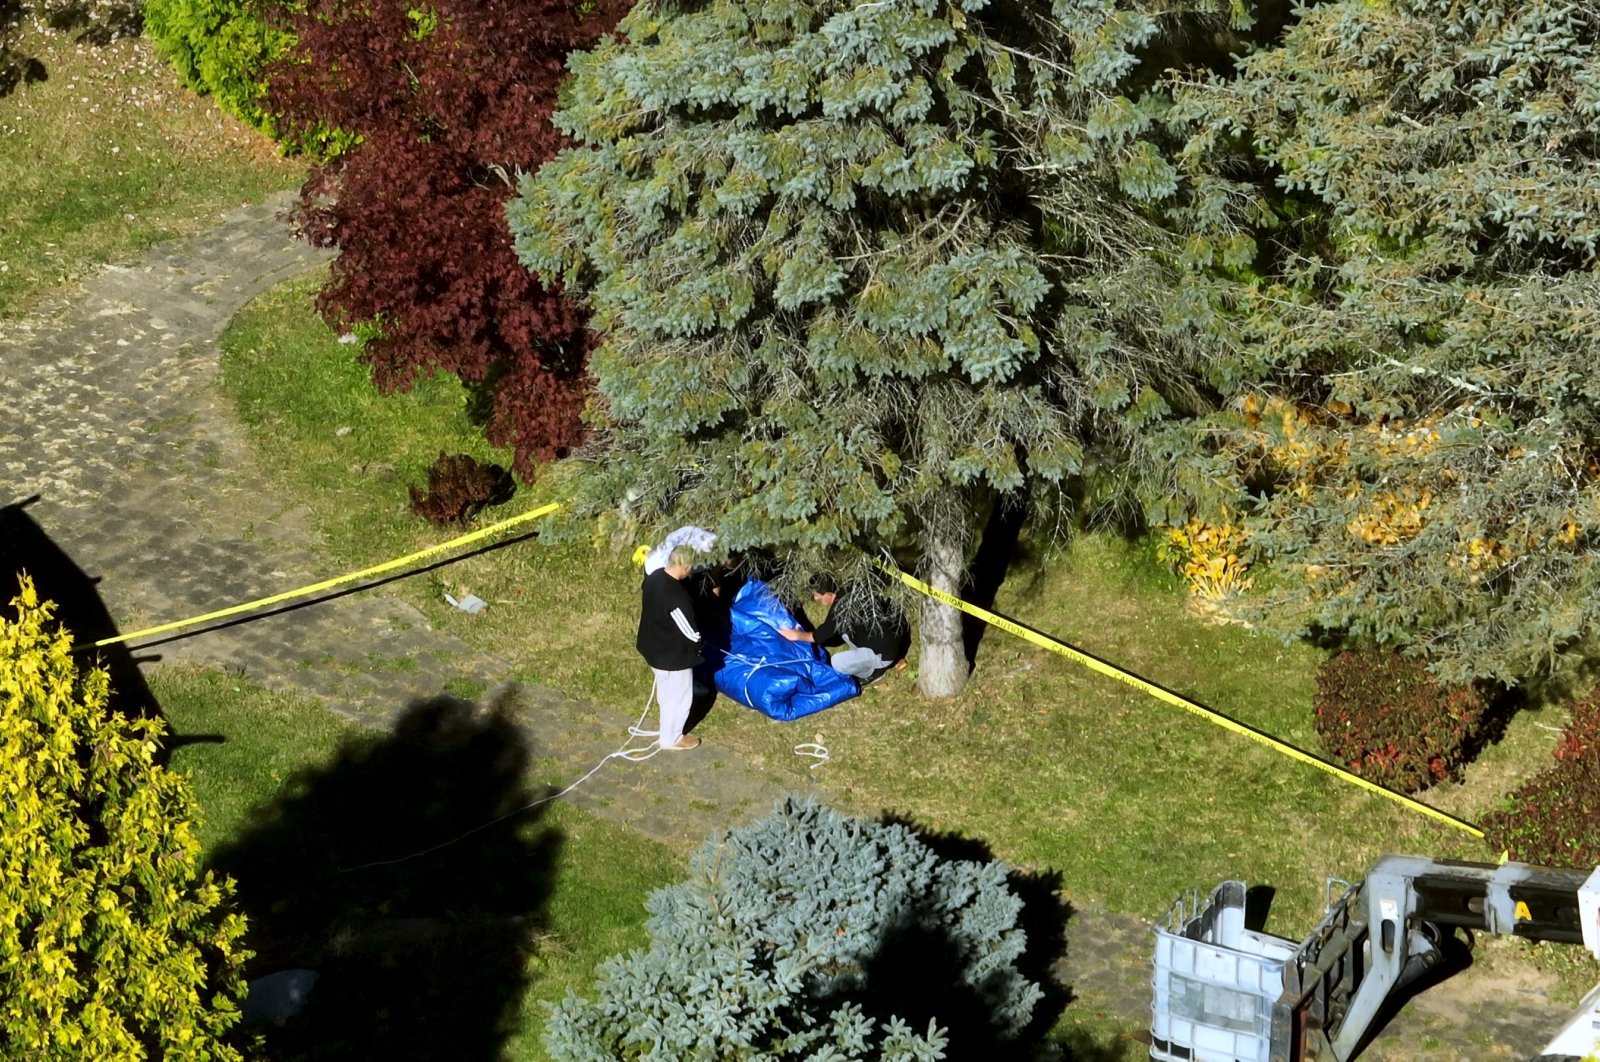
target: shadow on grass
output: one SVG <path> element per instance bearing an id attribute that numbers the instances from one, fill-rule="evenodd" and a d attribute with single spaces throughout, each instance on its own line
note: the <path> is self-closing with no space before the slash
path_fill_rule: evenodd
<path id="1" fill-rule="evenodd" d="M 109 673 L 111 709 L 133 718 L 160 717 L 159 706 L 128 646 L 120 643 L 95 649 L 92 643 L 120 634 L 98 590 L 99 578 L 90 578 L 25 510 L 38 498 L 0 507 L 0 614 L 14 621 L 17 617 L 10 600 L 18 593 L 20 575 L 30 576 L 41 599 L 56 603 L 55 619 L 72 634 L 80 670 L 99 665 Z"/>
<path id="2" fill-rule="evenodd" d="M 1067 953 L 1066 929 L 1076 910 L 1060 894 L 1063 880 L 1059 871 L 1027 871 L 1011 868 L 1006 876 L 1009 890 L 1023 902 L 1017 922 L 1026 935 L 1026 949 L 1016 964 L 1019 973 L 1044 991 L 1027 1025 L 1017 1037 L 1009 1039 L 998 1034 L 983 992 L 961 984 L 961 971 L 970 966 L 971 957 L 961 955 L 946 936 L 934 928 L 940 919 L 936 912 L 886 933 L 880 948 L 867 963 L 867 982 L 874 986 L 862 1009 L 881 1020 L 892 1014 L 904 1018 L 913 1029 L 925 1028 L 930 1018 L 949 1031 L 948 1059 L 993 1059 L 1060 1058 L 1060 1047 L 1073 1062 L 1115 1062 L 1127 1054 L 1118 1043 L 1100 1044 L 1087 1032 L 1077 1033 L 1064 1045 L 1044 1042 L 1074 998 L 1071 989 L 1060 982 L 1055 971 Z M 986 842 L 952 833 L 936 831 L 892 813 L 880 821 L 907 827 L 942 859 L 986 863 L 996 859 Z"/>
<path id="3" fill-rule="evenodd" d="M 441 697 L 412 705 L 400 716 L 392 733 L 349 736 L 331 761 L 288 779 L 279 797 L 254 811 L 241 836 L 215 853 L 211 866 L 237 880 L 239 905 L 250 920 L 245 943 L 256 952 L 247 974 L 254 978 L 285 969 L 308 968 L 320 974 L 304 1012 L 269 1030 L 259 1057 L 273 1059 L 499 1059 L 505 1039 L 519 1025 L 519 1007 L 528 984 L 527 961 L 541 933 L 562 835 L 539 823 L 540 809 L 512 814 L 538 797 L 523 781 L 530 754 L 522 734 L 501 707 L 481 711 L 465 700 Z"/>
<path id="4" fill-rule="evenodd" d="M 969 603 L 984 609 L 992 609 L 1001 586 L 1005 580 L 1018 547 L 1022 530 L 1029 514 L 1028 498 L 1024 495 L 1001 498 L 995 502 L 969 571 L 969 582 L 965 596 Z M 985 621 L 964 612 L 961 616 L 964 650 L 969 671 L 975 666 L 979 647 L 989 628 Z"/>
<path id="5" fill-rule="evenodd" d="M 58 0 L 45 8 L 45 23 L 54 31 L 71 35 L 77 43 L 104 46 L 120 38 L 138 36 L 143 27 L 142 17 L 137 8 L 130 5 L 131 10 L 123 10 L 123 5 L 110 5 L 108 10 L 97 10 L 93 0 Z"/>
<path id="6" fill-rule="evenodd" d="M 0 99 L 8 96 L 14 92 L 18 86 L 32 84 L 48 80 L 47 68 L 35 57 L 19 54 L 4 42 L 0 42 Z"/>
<path id="7" fill-rule="evenodd" d="M 20 30 L 26 11 L 23 0 L 0 0 L 0 99 L 10 95 L 19 85 L 30 84 L 48 79 L 47 71 L 39 60 L 20 51 L 18 45 Z"/>

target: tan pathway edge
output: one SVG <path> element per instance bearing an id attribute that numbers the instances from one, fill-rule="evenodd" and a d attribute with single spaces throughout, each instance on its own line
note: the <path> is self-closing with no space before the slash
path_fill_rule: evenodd
<path id="1" fill-rule="evenodd" d="M 97 589 L 121 628 L 193 615 L 332 575 L 303 512 L 265 480 L 216 382 L 220 335 L 243 304 L 275 284 L 329 260 L 293 238 L 279 215 L 291 200 L 288 194 L 226 212 L 208 234 L 159 246 L 134 265 L 106 267 L 30 318 L 0 325 L 0 390 L 12 412 L 0 429 L 0 461 L 9 491 L 0 504 L 40 494 L 29 514 L 86 574 L 104 577 Z M 161 646 L 160 659 L 228 668 L 270 688 L 316 697 L 334 711 L 368 726 L 382 726 L 409 703 L 443 693 L 453 679 L 505 695 L 526 725 L 548 782 L 566 784 L 615 748 L 639 707 L 601 708 L 548 689 L 504 682 L 510 666 L 431 626 L 417 609 L 377 590 Z M 730 750 L 709 745 L 690 755 L 607 765 L 572 796 L 575 802 L 682 850 L 765 809 L 783 791 L 811 784 L 809 777 L 763 773 Z M 1486 982 L 1470 973 L 1414 1002 L 1365 1057 L 1387 1059 L 1522 1058 L 1538 1047 L 1564 1016 L 1537 983 L 1478 1007 L 1452 1007 L 1442 999 L 1469 997 Z M 1072 918 L 1062 977 L 1076 997 L 1068 1016 L 1113 1018 L 1132 1031 L 1149 1023 L 1149 923 L 1126 915 L 1081 911 Z M 1071 884 L 1071 853 L 1061 853 L 1061 866 Z"/>

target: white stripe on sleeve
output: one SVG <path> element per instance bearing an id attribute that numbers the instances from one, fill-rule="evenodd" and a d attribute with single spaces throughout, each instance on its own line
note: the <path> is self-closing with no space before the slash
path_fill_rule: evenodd
<path id="1" fill-rule="evenodd" d="M 685 616 L 680 608 L 675 608 L 669 613 L 682 634 L 691 641 L 698 643 L 702 639 L 699 633 L 692 624 Z"/>

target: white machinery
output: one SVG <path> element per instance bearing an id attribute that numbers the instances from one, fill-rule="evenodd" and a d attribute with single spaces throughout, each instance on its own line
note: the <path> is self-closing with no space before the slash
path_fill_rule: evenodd
<path id="1" fill-rule="evenodd" d="M 1336 898 L 1330 881 L 1325 917 L 1300 944 L 1245 929 L 1245 885 L 1237 880 L 1220 884 L 1202 904 L 1198 892 L 1180 899 L 1156 928 L 1151 1058 L 1165 1062 L 1352 1062 L 1386 998 L 1439 962 L 1439 941 L 1454 928 L 1584 945 L 1600 959 L 1600 873 L 1510 863 L 1491 865 L 1387 854 L 1356 885 L 1345 884 Z M 1542 1057 L 1552 1062 L 1600 1057 L 1600 990 L 1587 996 L 1578 1015 L 1548 1044 Z"/>

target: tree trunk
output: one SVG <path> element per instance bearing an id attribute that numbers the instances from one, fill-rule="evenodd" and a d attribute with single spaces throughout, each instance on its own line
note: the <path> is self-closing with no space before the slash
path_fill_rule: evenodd
<path id="1" fill-rule="evenodd" d="M 921 644 L 918 665 L 918 689 L 927 698 L 948 698 L 957 696 L 965 686 L 969 673 L 960 610 L 928 597 L 921 605 Z M 934 588 L 954 596 L 960 596 L 964 564 L 964 551 L 959 543 L 948 538 L 930 534 L 925 550 L 926 580 Z"/>

